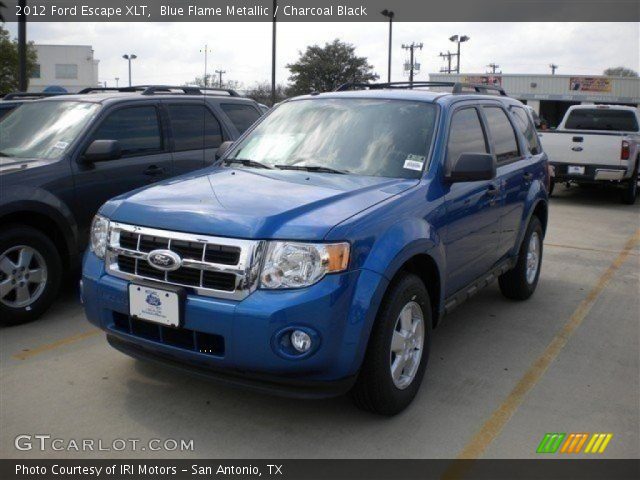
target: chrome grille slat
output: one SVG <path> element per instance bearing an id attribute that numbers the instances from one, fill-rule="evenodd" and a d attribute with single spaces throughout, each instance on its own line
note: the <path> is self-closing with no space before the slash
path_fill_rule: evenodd
<path id="1" fill-rule="evenodd" d="M 265 241 L 248 240 L 208 236 L 161 230 L 112 222 L 111 227 L 110 242 L 107 249 L 106 268 L 108 274 L 129 280 L 148 280 L 191 288 L 201 295 L 220 298 L 241 299 L 249 295 L 257 286 L 257 274 L 265 247 Z M 179 254 L 183 260 L 181 267 L 177 270 L 168 272 L 156 271 L 147 261 L 149 252 L 155 249 L 152 245 L 158 245 L 158 249 L 169 249 Z M 134 263 L 134 273 L 121 270 L 118 258 L 131 259 Z M 224 262 L 237 259 L 234 265 L 207 261 L 209 257 Z M 210 246 L 216 252 L 223 252 L 219 255 L 207 255 Z M 184 257 L 183 255 L 192 255 L 199 258 Z M 133 250 L 134 237 L 136 246 Z M 120 243 L 121 237 L 125 246 Z"/>

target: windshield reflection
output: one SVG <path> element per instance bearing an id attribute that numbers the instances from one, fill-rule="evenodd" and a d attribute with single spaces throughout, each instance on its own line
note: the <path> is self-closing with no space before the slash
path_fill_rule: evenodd
<path id="1" fill-rule="evenodd" d="M 320 166 L 340 173 L 401 178 L 415 178 L 420 176 L 427 157 L 436 119 L 436 107 L 429 103 L 400 100 L 335 98 L 291 101 L 278 107 L 241 142 L 229 158 L 243 160 L 248 167 L 248 161 L 261 163 L 273 167 L 298 166 L 321 172 Z"/>
<path id="2" fill-rule="evenodd" d="M 23 158 L 57 159 L 64 153 L 100 106 L 93 103 L 68 101 L 43 101 L 23 104 L 0 121 L 0 151 L 3 156 Z"/>

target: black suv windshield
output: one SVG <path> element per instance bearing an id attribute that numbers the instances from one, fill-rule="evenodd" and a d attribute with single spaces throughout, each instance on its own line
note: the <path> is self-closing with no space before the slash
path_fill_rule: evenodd
<path id="1" fill-rule="evenodd" d="M 21 158 L 55 159 L 60 157 L 98 109 L 99 105 L 91 103 L 70 101 L 45 101 L 25 103 L 0 121 L 0 155 Z"/>
<path id="2" fill-rule="evenodd" d="M 241 159 L 283 169 L 294 166 L 304 168 L 311 172 L 340 173 L 401 178 L 419 178 L 425 163 L 434 130 L 437 107 L 429 103 L 399 100 L 331 98 L 290 101 L 278 107 L 247 136 L 231 153 L 230 159 Z"/>

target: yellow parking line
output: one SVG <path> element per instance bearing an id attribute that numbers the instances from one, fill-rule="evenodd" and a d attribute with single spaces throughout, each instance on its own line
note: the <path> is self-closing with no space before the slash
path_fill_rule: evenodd
<path id="1" fill-rule="evenodd" d="M 561 244 L 557 244 L 545 242 L 543 247 L 550 247 L 571 249 L 578 250 L 595 252 L 602 253 L 612 253 L 619 254 L 623 251 L 615 250 L 601 249 L 589 247 L 585 247 L 570 245 Z M 636 256 L 640 256 L 640 253 L 631 251 L 629 251 L 628 255 Z"/>
<path id="2" fill-rule="evenodd" d="M 512 416 L 522 403 L 525 397 L 538 382 L 552 363 L 557 357 L 574 332 L 581 324 L 615 273 L 628 258 L 632 250 L 640 241 L 640 228 L 631 236 L 622 251 L 600 277 L 595 285 L 576 309 L 559 333 L 557 333 L 544 351 L 534 362 L 507 397 L 461 451 L 457 457 L 459 459 L 476 459 L 482 456 L 485 451 L 500 433 Z M 458 478 L 465 473 L 470 466 L 466 464 L 454 463 L 450 469 L 445 473 L 444 478 Z"/>
<path id="3" fill-rule="evenodd" d="M 102 331 L 95 329 L 89 331 L 74 335 L 57 341 L 52 343 L 42 345 L 38 347 L 31 349 L 12 355 L 12 358 L 20 360 L 24 360 L 48 351 L 77 342 L 96 335 Z"/>

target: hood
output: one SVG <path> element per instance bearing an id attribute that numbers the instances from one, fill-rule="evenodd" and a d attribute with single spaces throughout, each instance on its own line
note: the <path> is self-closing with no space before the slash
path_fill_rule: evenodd
<path id="1" fill-rule="evenodd" d="M 348 218 L 417 184 L 418 180 L 399 179 L 291 171 L 221 168 L 201 171 L 164 182 L 117 197 L 103 206 L 100 213 L 118 222 L 177 231 L 243 238 L 264 239 L 321 240 L 334 226 Z"/>

